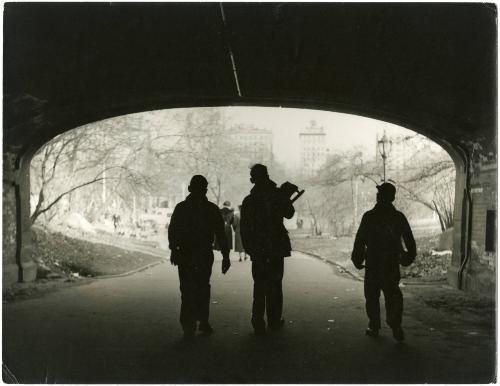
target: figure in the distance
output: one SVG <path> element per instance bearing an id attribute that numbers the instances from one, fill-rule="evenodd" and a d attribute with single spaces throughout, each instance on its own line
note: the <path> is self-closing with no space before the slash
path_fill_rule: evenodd
<path id="1" fill-rule="evenodd" d="M 224 201 L 222 209 L 221 207 L 220 212 L 224 221 L 224 230 L 226 238 L 229 251 L 233 250 L 233 245 L 232 226 L 234 219 L 234 210 L 231 206 L 231 203 L 228 201 Z M 214 244 L 214 250 L 221 250 L 216 236 Z"/>
<path id="2" fill-rule="evenodd" d="M 238 252 L 239 256 L 239 261 L 247 260 L 247 255 L 244 249 L 241 238 L 240 222 L 241 220 L 241 205 L 238 206 L 239 212 L 235 212 L 232 227 L 233 225 L 234 235 L 235 235 L 234 240 L 234 248 L 235 252 Z"/>

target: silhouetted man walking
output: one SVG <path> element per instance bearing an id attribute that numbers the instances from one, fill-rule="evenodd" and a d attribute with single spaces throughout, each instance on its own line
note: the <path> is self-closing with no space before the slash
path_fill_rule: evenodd
<path id="1" fill-rule="evenodd" d="M 191 180 L 188 189 L 190 193 L 187 198 L 175 207 L 168 230 L 169 246 L 171 250 L 171 263 L 178 266 L 181 296 L 181 303 L 180 322 L 183 328 L 185 337 L 190 337 L 194 335 L 196 328 L 196 322 L 199 321 L 198 329 L 202 332 L 207 334 L 213 331 L 209 323 L 210 285 L 210 280 L 214 258 L 212 246 L 216 234 L 223 257 L 222 266 L 222 273 L 226 273 L 230 266 L 229 251 L 224 230 L 224 223 L 218 207 L 209 201 L 206 196 L 208 183 L 204 176 L 194 175 Z"/>
<path id="2" fill-rule="evenodd" d="M 364 284 L 364 292 L 366 300 L 366 310 L 369 320 L 369 324 L 366 334 L 372 337 L 377 337 L 381 326 L 380 317 L 380 291 L 384 293 L 386 309 L 387 324 L 391 327 L 394 338 L 398 341 L 404 341 L 404 333 L 402 327 L 403 297 L 399 287 L 400 275 L 399 265 L 408 266 L 414 261 L 416 254 L 416 244 L 410 227 L 406 218 L 402 212 L 396 210 L 392 203 L 395 198 L 396 190 L 393 184 L 384 183 L 378 187 L 377 202 L 374 208 L 363 215 L 355 240 L 351 259 L 358 269 L 366 268 Z M 406 252 L 403 248 L 401 241 L 402 239 L 406 247 Z"/>
<path id="3" fill-rule="evenodd" d="M 288 233 L 283 224 L 283 218 L 292 218 L 294 214 L 294 209 L 287 196 L 284 196 L 269 177 L 267 169 L 264 165 L 256 164 L 250 170 L 251 182 L 255 184 L 250 193 L 242 202 L 240 229 L 244 249 L 250 255 L 252 262 L 252 274 L 254 281 L 252 316 L 252 324 L 256 333 L 261 334 L 265 333 L 264 313 L 267 313 L 267 324 L 270 329 L 278 329 L 283 326 L 282 311 L 283 304 L 282 281 L 284 270 L 284 256 L 290 256 L 291 248 Z"/>

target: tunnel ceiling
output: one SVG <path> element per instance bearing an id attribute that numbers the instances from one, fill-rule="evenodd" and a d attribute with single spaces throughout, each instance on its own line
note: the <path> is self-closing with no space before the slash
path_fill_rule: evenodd
<path id="1" fill-rule="evenodd" d="M 223 3 L 226 25 L 222 22 L 220 3 L 6 3 L 4 15 L 4 147 L 34 144 L 82 124 L 121 114 L 168 107 L 240 104 L 321 108 L 357 113 L 393 121 L 457 144 L 464 139 L 493 138 L 496 131 L 496 6 L 489 4 L 454 4 L 308 3 Z M 228 52 L 229 45 L 232 49 L 242 96 L 238 95 Z"/>

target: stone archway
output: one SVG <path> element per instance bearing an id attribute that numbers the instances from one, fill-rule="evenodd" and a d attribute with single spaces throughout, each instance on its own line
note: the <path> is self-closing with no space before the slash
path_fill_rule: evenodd
<path id="1" fill-rule="evenodd" d="M 252 105 L 302 107 L 352 113 L 388 121 L 424 134 L 447 149 L 457 166 L 456 229 L 453 268 L 469 277 L 463 263 L 473 254 L 479 263 L 490 268 L 492 277 L 496 268 L 496 252 L 485 250 L 486 216 L 488 211 L 496 212 L 497 151 L 496 146 L 496 8 L 487 4 L 242 4 L 224 4 L 225 22 L 221 17 L 220 4 L 106 4 L 45 4 L 11 3 L 6 5 L 4 16 L 4 246 L 4 280 L 30 279 L 26 230 L 26 193 L 29 189 L 28 165 L 34 150 L 59 133 L 93 121 L 134 112 L 164 108 L 195 106 Z M 14 274 L 17 265 L 25 266 L 18 277 Z M 238 79 L 240 93 L 235 88 L 235 75 Z M 474 280 L 469 280 L 467 286 L 475 288 Z"/>
<path id="2" fill-rule="evenodd" d="M 18 225 L 21 229 L 16 232 L 18 234 L 17 245 L 22 247 L 16 251 L 17 261 L 17 265 L 10 262 L 7 266 L 6 273 L 11 275 L 11 282 L 17 275 L 20 280 L 26 281 L 33 280 L 36 267 L 30 258 L 31 250 L 29 229 L 31 225 L 29 219 L 30 209 L 26 197 L 29 197 L 29 166 L 32 156 L 38 148 L 33 147 L 19 158 L 19 170 L 23 171 L 19 173 L 18 182 L 15 189 L 16 194 L 15 198 L 18 208 Z M 456 184 L 456 196 L 455 211 L 457 214 L 462 213 L 467 213 L 467 203 L 464 199 L 464 187 L 466 183 L 466 163 L 461 156 L 458 149 L 454 148 L 451 144 L 446 141 L 440 140 L 440 145 L 446 149 L 455 163 L 457 173 Z M 464 245 L 466 245 L 463 240 L 467 238 L 467 228 L 461 226 L 461 216 L 457 215 L 455 219 L 454 245 L 452 266 L 450 268 L 450 275 L 449 280 L 455 285 L 460 286 L 462 272 L 460 270 L 461 265 L 465 257 Z M 362 109 L 349 108 L 349 111 L 361 111 Z M 382 116 L 382 114 L 372 114 L 372 118 Z M 288 105 L 283 103 L 279 103 L 280 106 L 284 107 Z M 413 131 L 422 133 L 422 130 L 413 130 Z M 15 271 L 19 266 L 19 274 Z M 137 112 L 134 108 L 130 112 Z M 270 105 L 268 100 L 266 106 Z M 293 107 L 298 107 L 295 103 Z M 399 119 L 397 123 L 402 123 Z"/>

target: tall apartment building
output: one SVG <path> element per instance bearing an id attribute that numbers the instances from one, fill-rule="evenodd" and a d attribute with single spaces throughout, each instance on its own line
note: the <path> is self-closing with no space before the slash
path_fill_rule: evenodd
<path id="1" fill-rule="evenodd" d="M 307 177 L 313 176 L 326 161 L 326 155 L 327 151 L 326 146 L 326 135 L 322 126 L 317 125 L 316 121 L 311 120 L 309 126 L 299 133 L 300 153 L 300 166 L 302 174 Z"/>
<path id="2" fill-rule="evenodd" d="M 273 134 L 270 130 L 258 128 L 254 126 L 244 125 L 238 125 L 230 132 L 230 142 L 234 145 L 242 159 L 246 161 L 250 164 L 258 163 L 262 163 L 269 166 L 273 160 Z"/>

